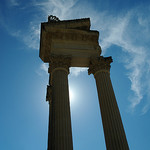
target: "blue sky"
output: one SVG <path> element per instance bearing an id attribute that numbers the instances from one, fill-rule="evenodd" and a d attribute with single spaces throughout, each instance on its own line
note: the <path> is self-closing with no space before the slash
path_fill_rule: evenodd
<path id="1" fill-rule="evenodd" d="M 47 65 L 42 62 L 39 57 L 39 47 L 40 23 L 47 21 L 48 15 L 56 15 L 60 20 L 90 17 L 91 21 L 91 29 L 100 31 L 99 42 L 102 48 L 102 54 L 105 56 L 112 56 L 114 61 L 111 68 L 111 78 L 117 100 L 122 118 L 129 146 L 131 150 L 150 150 L 150 144 L 149 142 L 150 138 L 150 86 L 150 2 L 143 0 L 128 0 L 124 1 L 118 0 L 113 1 L 109 0 L 42 0 L 1 0 L 0 3 L 0 149 L 5 150 L 11 149 L 12 150 L 42 150 L 47 148 L 48 116 L 48 104 L 45 100 L 46 94 L 46 88 L 48 81 Z M 71 111 L 73 139 L 74 150 L 106 150 L 102 124 L 95 81 L 92 75 L 89 76 L 86 68 L 71 68 L 69 78 L 69 84 L 71 95 Z"/>

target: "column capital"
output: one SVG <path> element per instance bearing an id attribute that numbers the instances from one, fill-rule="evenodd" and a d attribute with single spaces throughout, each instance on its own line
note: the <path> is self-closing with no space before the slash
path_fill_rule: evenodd
<path id="1" fill-rule="evenodd" d="M 108 72 L 109 74 L 110 70 L 110 66 L 111 68 L 110 64 L 113 62 L 112 57 L 107 57 L 99 56 L 101 57 L 91 58 L 90 60 L 88 72 L 89 76 L 91 73 L 95 76 L 98 72 Z"/>
<path id="2" fill-rule="evenodd" d="M 67 56 L 57 55 L 51 55 L 49 58 L 49 67 L 48 72 L 52 74 L 55 70 L 64 70 L 69 73 L 69 68 L 71 65 L 71 57 Z"/>

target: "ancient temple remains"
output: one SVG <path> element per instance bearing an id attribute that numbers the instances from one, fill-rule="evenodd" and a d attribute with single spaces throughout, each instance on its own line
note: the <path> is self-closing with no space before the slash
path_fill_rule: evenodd
<path id="1" fill-rule="evenodd" d="M 88 75 L 93 74 L 96 82 L 98 94 L 103 126 L 106 145 L 107 150 L 129 150 L 129 149 L 125 133 L 120 114 L 113 89 L 110 77 L 110 65 L 112 62 L 112 57 L 105 57 L 101 56 L 101 48 L 98 41 L 99 39 L 99 32 L 94 30 L 90 30 L 90 19 L 86 18 L 73 20 L 64 20 L 60 21 L 57 17 L 53 16 L 48 16 L 48 22 L 41 23 L 40 51 L 40 57 L 44 63 L 49 63 L 49 67 L 48 71 L 50 75 L 49 80 L 49 84 L 47 87 L 47 94 L 46 99 L 49 103 L 49 121 L 48 144 L 48 150 L 73 150 L 72 133 L 71 124 L 70 107 L 69 100 L 68 77 L 70 67 L 88 67 Z"/>

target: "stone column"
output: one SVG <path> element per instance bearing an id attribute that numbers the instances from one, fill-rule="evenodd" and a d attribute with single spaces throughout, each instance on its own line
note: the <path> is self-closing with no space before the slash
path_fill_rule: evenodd
<path id="1" fill-rule="evenodd" d="M 57 56 L 51 56 L 50 58 L 49 67 L 50 79 L 49 84 L 50 84 L 47 89 L 47 101 L 49 101 L 50 105 L 49 124 L 48 143 L 48 150 L 73 150 L 72 134 L 71 123 L 70 108 L 69 97 L 68 78 L 70 64 L 71 60 L 69 57 Z"/>
<path id="2" fill-rule="evenodd" d="M 129 149 L 125 133 L 121 118 L 118 106 L 116 100 L 112 85 L 110 78 L 110 63 L 112 62 L 112 58 L 110 57 L 105 57 L 101 56 L 95 59 L 91 59 L 88 72 L 90 75 L 91 73 L 94 75 L 96 82 L 99 100 L 100 108 L 102 119 L 103 127 L 104 131 L 105 139 L 107 150 L 129 150 Z"/>

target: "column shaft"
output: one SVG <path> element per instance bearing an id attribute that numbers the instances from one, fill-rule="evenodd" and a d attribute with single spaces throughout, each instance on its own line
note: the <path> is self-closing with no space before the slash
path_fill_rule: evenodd
<path id="1" fill-rule="evenodd" d="M 112 85 L 110 78 L 110 71 L 109 73 L 110 67 L 110 63 L 112 62 L 112 58 L 111 57 L 107 57 L 105 58 L 102 56 L 98 57 L 98 58 L 91 60 L 89 67 L 89 74 L 93 73 L 96 81 L 97 88 L 99 100 L 100 108 L 102 119 L 103 127 L 104 131 L 105 139 L 107 150 L 129 150 L 129 149 L 125 133 L 121 118 L 118 106 L 116 100 Z"/>
<path id="2" fill-rule="evenodd" d="M 105 137 L 106 145 L 108 150 L 127 150 L 129 149 L 124 130 L 120 114 L 118 106 L 116 100 L 114 92 L 112 86 L 110 78 L 109 73 L 105 72 L 100 72 L 95 75 L 95 76 L 97 88 L 99 100 L 101 113 L 103 125 Z"/>
<path id="3" fill-rule="evenodd" d="M 51 137 L 53 137 L 52 143 L 51 143 L 53 146 L 52 150 L 71 150 L 73 149 L 72 138 L 71 124 L 70 109 L 69 99 L 68 80 L 68 74 L 66 71 L 62 70 L 57 70 L 53 73 L 52 86 L 52 122 L 51 120 L 52 129 L 53 129 Z"/>
<path id="4" fill-rule="evenodd" d="M 70 106 L 69 97 L 68 78 L 68 71 L 69 67 L 65 61 L 67 59 L 63 59 L 58 57 L 59 58 L 55 58 L 51 61 L 49 71 L 51 73 L 50 80 L 50 86 L 48 86 L 52 88 L 48 88 L 49 92 L 47 93 L 51 93 L 50 108 L 49 121 L 49 125 L 48 144 L 48 150 L 73 150 L 72 133 L 71 123 Z M 49 95 L 46 97 L 50 97 Z"/>

